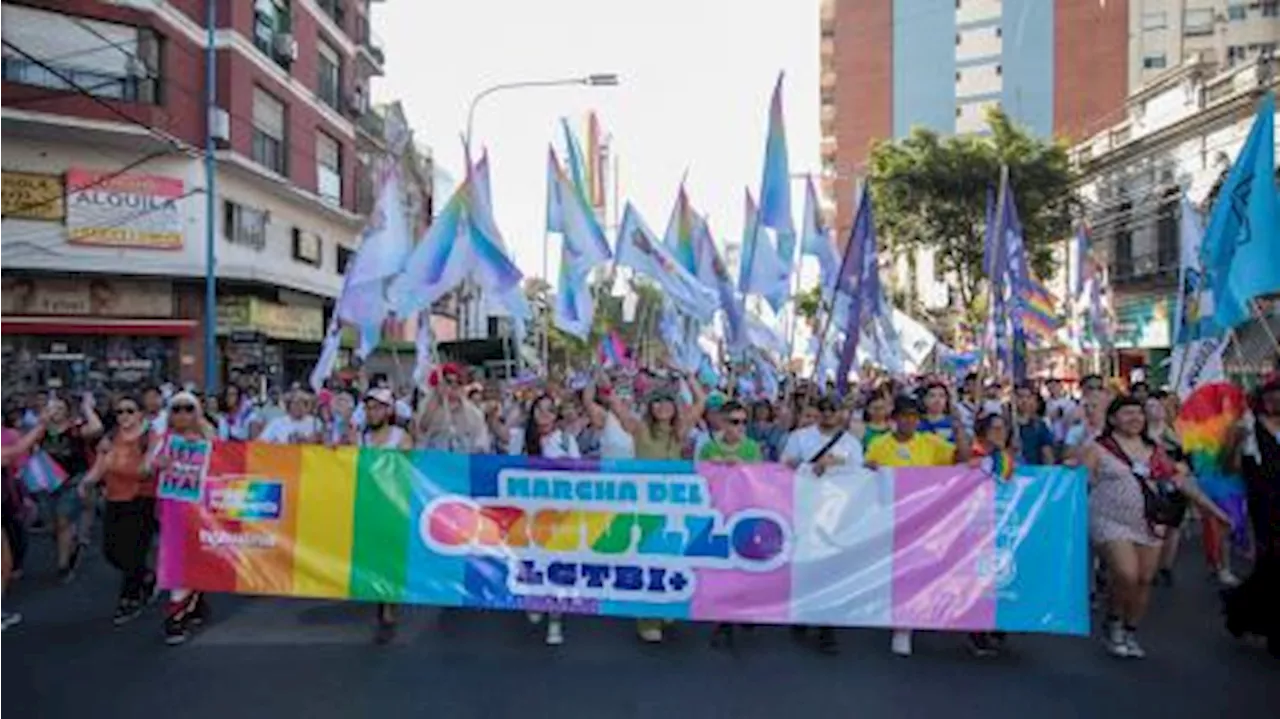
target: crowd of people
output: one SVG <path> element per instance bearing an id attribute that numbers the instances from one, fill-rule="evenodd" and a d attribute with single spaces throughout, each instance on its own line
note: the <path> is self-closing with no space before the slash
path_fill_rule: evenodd
<path id="1" fill-rule="evenodd" d="M 4 587 L 22 577 L 31 538 L 51 534 L 60 580 L 72 582 L 100 521 L 104 557 L 121 574 L 113 621 L 121 625 L 136 618 L 157 594 L 154 559 L 157 525 L 155 477 L 168 464 L 169 437 L 509 454 L 554 458 L 675 459 L 733 463 L 775 462 L 816 475 L 848 467 L 1077 465 L 1088 472 L 1090 538 L 1095 558 L 1095 603 L 1102 616 L 1102 639 L 1109 654 L 1127 659 L 1146 656 L 1137 635 L 1156 584 L 1171 585 L 1180 529 L 1188 515 L 1201 525 L 1207 573 L 1224 588 L 1230 632 L 1266 635 L 1277 652 L 1277 565 L 1280 561 L 1280 379 L 1271 379 L 1253 393 L 1250 412 L 1230 441 L 1223 468 L 1241 475 L 1248 490 L 1251 544 L 1244 549 L 1252 574 L 1242 586 L 1231 565 L 1231 518 L 1198 488 L 1174 424 L 1179 398 L 1136 381 L 1123 391 L 1094 374 L 1073 385 L 1059 380 L 1013 385 L 971 374 L 958 381 L 936 375 L 866 382 L 841 397 L 812 383 L 793 379 L 778 397 L 749 397 L 707 386 L 674 370 L 611 370 L 541 382 L 474 382 L 466 368 L 446 363 L 433 370 L 424 388 L 397 391 L 384 375 L 314 393 L 298 386 L 278 397 L 259 397 L 233 383 L 215 397 L 170 387 L 149 387 L 139 394 L 123 393 L 103 401 L 87 395 L 74 402 L 54 392 L 31 394 L 6 408 L 3 443 Z M 170 589 L 163 618 L 166 641 L 180 645 L 209 618 L 209 602 L 199 591 Z M 835 632 L 829 627 L 792 627 L 793 635 L 827 654 L 840 651 Z M 376 641 L 386 643 L 396 635 L 397 608 L 379 604 L 374 611 Z M 975 656 L 1001 653 L 1007 639 L 998 633 L 976 633 L 966 638 Z M 547 645 L 564 643 L 566 617 L 552 613 L 528 615 L 544 626 Z M 635 629 L 644 642 L 663 642 L 664 622 L 641 618 Z M 731 647 L 738 627 L 722 623 L 712 629 L 712 646 Z M 903 657 L 913 652 L 910 630 L 894 630 L 890 650 Z M 21 621 L 19 614 L 4 611 L 5 629 Z M 35 475 L 58 478 L 43 489 Z"/>

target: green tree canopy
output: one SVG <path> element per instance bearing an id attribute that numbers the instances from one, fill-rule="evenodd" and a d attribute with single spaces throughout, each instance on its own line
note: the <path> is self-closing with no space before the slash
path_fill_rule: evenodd
<path id="1" fill-rule="evenodd" d="M 998 109 L 987 116 L 991 134 L 945 136 L 917 127 L 905 138 L 876 144 L 869 159 L 869 179 L 878 231 L 884 248 L 891 252 L 930 249 L 943 270 L 957 277 L 962 306 L 973 308 L 985 282 L 983 267 L 987 193 L 996 191 L 1002 164 L 1008 166 L 1032 270 L 1042 279 L 1052 275 L 1052 244 L 1069 236 L 1076 201 L 1072 188 L 1073 178 L 1065 144 L 1033 138 Z"/>

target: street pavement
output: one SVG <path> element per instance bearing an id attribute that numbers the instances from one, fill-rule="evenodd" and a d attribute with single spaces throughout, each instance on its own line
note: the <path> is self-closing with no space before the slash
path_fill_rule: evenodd
<path id="1" fill-rule="evenodd" d="M 1194 557 L 1185 557 L 1175 589 L 1159 589 L 1143 640 L 1150 656 L 1144 662 L 1110 659 L 1095 639 L 1015 635 L 1010 655 L 991 660 L 972 659 L 958 634 L 918 633 L 913 658 L 892 657 L 886 630 L 842 630 L 842 655 L 826 658 L 794 643 L 785 629 L 765 626 L 741 637 L 735 653 L 719 653 L 707 648 L 708 625 L 677 625 L 666 645 L 640 645 L 626 621 L 569 617 L 566 645 L 550 649 L 521 615 L 415 608 L 406 610 L 398 638 L 389 646 L 372 645 L 372 607 L 353 603 L 213 596 L 214 622 L 184 647 L 163 645 L 158 606 L 121 629 L 110 624 L 116 577 L 95 551 L 73 585 L 60 586 L 52 578 L 47 537 L 36 537 L 26 577 L 15 586 L 4 606 L 24 613 L 24 623 L 3 632 L 2 707 L 8 717 L 308 717 L 572 718 L 807 717 L 1053 718 L 1058 717 L 1280 717 L 1280 665 L 1260 648 L 1233 640 L 1222 632 L 1214 590 Z"/>

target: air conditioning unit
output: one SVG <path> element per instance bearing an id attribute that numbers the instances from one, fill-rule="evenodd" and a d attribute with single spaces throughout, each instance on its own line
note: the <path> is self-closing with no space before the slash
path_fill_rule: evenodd
<path id="1" fill-rule="evenodd" d="M 281 58 L 292 62 L 298 60 L 299 49 L 297 41 L 292 34 L 287 33 L 283 33 L 275 36 L 274 41 L 274 45 L 275 53 Z"/>
<path id="2" fill-rule="evenodd" d="M 209 123 L 209 131 L 215 141 L 223 145 L 230 144 L 230 116 L 226 109 L 218 107 L 210 108 Z"/>

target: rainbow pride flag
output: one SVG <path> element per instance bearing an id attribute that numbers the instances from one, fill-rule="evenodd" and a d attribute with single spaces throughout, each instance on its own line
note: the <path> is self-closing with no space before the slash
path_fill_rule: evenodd
<path id="1" fill-rule="evenodd" d="M 1213 382 L 1201 385 L 1191 392 L 1181 406 L 1176 422 L 1176 427 L 1200 489 L 1231 518 L 1234 526 L 1232 537 L 1237 547 L 1247 547 L 1249 522 L 1245 498 L 1245 487 L 1241 476 L 1226 473 L 1223 468 L 1223 456 L 1232 430 L 1245 414 L 1247 399 L 1242 389 L 1228 382 Z"/>
<path id="2" fill-rule="evenodd" d="M 163 501 L 160 583 L 208 591 L 519 610 L 551 610 L 600 615 L 704 620 L 1086 634 L 1088 630 L 1085 472 L 1056 467 L 1018 467 L 1007 481 L 968 467 L 912 468 L 879 472 L 836 468 L 819 477 L 772 464 L 734 465 L 669 461 L 567 461 L 415 451 L 224 443 L 216 446 L 200 502 Z"/>

